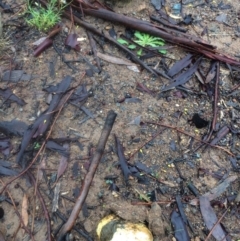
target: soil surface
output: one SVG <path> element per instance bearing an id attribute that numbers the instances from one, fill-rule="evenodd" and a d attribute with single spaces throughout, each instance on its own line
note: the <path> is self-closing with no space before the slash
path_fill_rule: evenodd
<path id="1" fill-rule="evenodd" d="M 62 18 L 63 29 L 54 39 L 54 47 L 50 47 L 38 57 L 33 57 L 33 43 L 46 35 L 26 25 L 22 14 L 26 7 L 24 1 L 6 1 L 13 9 L 13 13 L 2 12 L 3 32 L 11 45 L 1 57 L 0 64 L 1 77 L 0 86 L 1 90 L 9 88 L 14 94 L 26 103 L 21 106 L 16 102 L 7 100 L 0 96 L 0 121 L 20 120 L 30 126 L 48 107 L 53 95 L 44 91 L 47 87 L 58 84 L 68 75 L 72 77 L 71 87 L 85 85 L 90 97 L 78 106 L 66 102 L 52 126 L 50 138 L 73 138 L 60 144 L 69 152 L 67 167 L 57 180 L 57 173 L 64 157 L 58 152 L 44 148 L 30 170 L 37 182 L 35 187 L 27 174 L 10 183 L 0 197 L 0 206 L 4 211 L 4 216 L 0 221 L 2 240 L 47 240 L 47 223 L 45 217 L 47 211 L 49 216 L 53 241 L 60 227 L 69 216 L 78 195 L 97 145 L 108 111 L 113 110 L 118 114 L 110 135 L 102 158 L 95 175 L 83 209 L 80 214 L 71 233 L 73 240 L 97 240 L 96 227 L 101 218 L 112 212 L 126 220 L 145 223 L 153 233 L 155 240 L 175 240 L 175 233 L 171 223 L 171 213 L 178 208 L 174 199 L 180 194 L 185 214 L 193 229 L 187 227 L 191 240 L 205 240 L 209 232 L 201 212 L 198 200 L 188 188 L 190 183 L 196 187 L 200 195 L 206 194 L 230 176 L 237 176 L 214 200 L 212 204 L 218 220 L 223 216 L 221 222 L 230 240 L 240 240 L 240 210 L 239 203 L 229 198 L 239 196 L 239 169 L 233 167 L 231 158 L 235 159 L 237 166 L 240 149 L 239 130 L 240 121 L 239 94 L 229 95 L 232 89 L 239 84 L 234 75 L 224 63 L 220 63 L 219 90 L 217 104 L 217 123 L 212 140 L 223 126 L 228 126 L 236 131 L 230 131 L 215 144 L 199 147 L 201 139 L 210 131 L 214 113 L 214 95 L 216 77 L 211 81 L 209 87 L 201 84 L 195 74 L 183 87 L 187 89 L 173 89 L 162 93 L 163 87 L 169 84 L 169 80 L 163 77 L 155 77 L 138 66 L 139 72 L 132 71 L 125 65 L 114 64 L 100 58 L 102 72 L 94 73 L 91 68 L 96 65 L 85 28 L 76 25 L 74 30 L 80 39 L 80 51 L 68 50 L 64 43 L 71 25 L 71 21 Z M 192 14 L 193 21 L 190 25 L 180 24 L 191 34 L 202 38 L 210 44 L 217 46 L 219 51 L 238 60 L 240 56 L 240 5 L 239 1 L 200 1 L 183 1 L 182 10 L 183 16 Z M 158 15 L 152 4 L 147 0 L 133 0 L 127 3 L 123 2 L 110 3 L 115 12 L 147 21 L 152 13 Z M 185 50 L 167 43 L 167 54 L 145 60 L 148 65 L 164 71 L 164 63 L 168 68 L 189 53 Z M 133 168 L 137 162 L 143 164 L 145 168 L 138 177 L 130 175 L 126 184 L 119 162 L 114 134 L 118 137 L 124 148 L 125 157 Z M 11 136 L 10 140 L 12 148 L 9 154 L 0 152 L 0 159 L 11 162 L 10 169 L 20 172 L 25 168 L 15 162 L 23 137 Z M 106 33 L 113 27 L 118 37 L 124 32 L 126 27 L 87 15 L 84 20 Z M 128 56 L 113 45 L 93 34 L 99 52 L 126 60 Z M 10 70 L 22 70 L 32 78 L 15 82 L 3 80 L 4 73 Z M 24 158 L 31 162 L 47 135 L 30 142 Z M 196 113 L 209 122 L 205 128 L 198 128 L 190 121 Z M 206 76 L 211 64 L 209 59 L 203 58 L 201 68 Z M 58 211 L 53 211 L 53 196 L 59 187 Z M 173 15 L 173 7 L 178 1 L 166 1 L 166 10 Z M 0 189 L 14 177 L 1 175 Z M 143 84 L 150 92 L 139 91 L 138 84 Z M 48 210 L 44 210 L 38 193 L 39 190 Z M 83 237 L 78 230 L 88 234 L 90 238 Z M 208 34 L 201 35 L 207 25 Z M 29 232 L 22 228 L 23 221 Z M 161 126 L 149 123 L 160 123 L 166 126 Z M 159 205 L 147 201 L 159 201 Z M 218 240 L 212 236 L 207 240 Z M 56 49 L 61 53 L 60 57 Z"/>

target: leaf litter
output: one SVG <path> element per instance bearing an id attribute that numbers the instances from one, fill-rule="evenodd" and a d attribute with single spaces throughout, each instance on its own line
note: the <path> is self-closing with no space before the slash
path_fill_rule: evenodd
<path id="1" fill-rule="evenodd" d="M 26 163 L 22 162 L 22 159 L 24 152 L 32 139 L 43 135 L 48 129 L 50 125 L 52 119 L 58 107 L 60 101 L 68 89 L 70 85 L 72 79 L 70 76 L 66 76 L 59 85 L 55 95 L 54 96 L 48 108 L 39 116 L 33 124 L 29 126 L 27 130 L 24 133 L 23 138 L 21 144 L 20 150 L 15 161 L 19 164 L 26 166 Z"/>
<path id="2" fill-rule="evenodd" d="M 123 175 L 125 182 L 131 185 L 136 184 L 140 185 L 136 188 L 142 196 L 148 197 L 145 193 L 154 193 L 155 198 L 152 199 L 146 198 L 144 205 L 148 205 L 149 200 L 158 200 L 165 197 L 175 196 L 177 205 L 179 210 L 172 212 L 171 219 L 174 231 L 170 231 L 169 239 L 174 236 L 178 240 L 189 240 L 189 237 L 186 218 L 192 215 L 191 211 L 184 214 L 185 205 L 184 201 L 188 200 L 188 193 L 181 193 L 181 196 L 176 194 L 179 190 L 182 183 L 182 189 L 186 187 L 197 196 L 205 196 L 198 193 L 204 193 L 210 182 L 204 183 L 203 175 L 214 179 L 227 181 L 229 179 L 224 179 L 232 170 L 228 168 L 229 160 L 228 156 L 224 162 L 221 154 L 212 158 L 206 157 L 206 153 L 210 153 L 214 147 L 229 148 L 228 143 L 234 147 L 238 148 L 235 141 L 228 136 L 233 135 L 238 136 L 238 132 L 232 130 L 229 124 L 225 123 L 226 119 L 221 118 L 209 141 L 211 145 L 203 151 L 192 151 L 195 144 L 200 142 L 200 137 L 204 137 L 208 131 L 206 127 L 211 119 L 211 109 L 205 108 L 202 103 L 207 106 L 211 98 L 215 98 L 216 94 L 213 86 L 216 76 L 216 62 L 212 61 L 212 65 L 206 67 L 206 61 L 195 53 L 188 54 L 184 53 L 182 58 L 170 67 L 169 63 L 171 59 L 163 57 L 166 66 L 164 68 L 161 62 L 160 67 L 148 57 L 148 67 L 154 66 L 156 73 L 162 73 L 161 78 L 155 79 L 147 75 L 141 70 L 140 74 L 136 73 L 135 79 L 130 75 L 124 75 L 125 70 L 119 69 L 119 65 L 114 67 L 117 81 L 113 77 L 106 74 L 105 70 L 110 66 L 104 63 L 101 67 L 103 73 L 92 71 L 90 79 L 85 79 L 83 86 L 77 76 L 74 83 L 80 85 L 71 96 L 66 104 L 67 107 L 64 113 L 71 121 L 66 127 L 61 129 L 61 120 L 57 123 L 55 133 L 56 136 L 66 136 L 73 133 L 80 138 L 84 138 L 82 152 L 88 148 L 84 142 L 92 140 L 95 146 L 96 133 L 95 132 L 98 128 L 93 123 L 101 123 L 103 112 L 115 105 L 121 115 L 118 123 L 121 128 L 115 131 L 121 138 L 115 140 L 117 143 L 116 147 L 109 147 L 101 161 L 101 165 L 105 172 L 117 173 L 118 178 L 114 180 L 110 187 L 110 191 L 117 191 L 120 195 L 130 199 L 138 199 L 128 190 L 125 192 L 126 185 L 121 184 Z M 20 157 L 21 161 L 31 152 L 34 145 L 42 142 L 49 128 L 49 123 L 52 123 L 53 117 L 60 107 L 51 101 L 49 108 L 41 107 L 40 116 L 45 115 L 41 122 L 30 125 L 23 124 L 20 131 L 15 126 L 19 122 L 7 123 L 0 122 L 0 130 L 4 135 L 13 137 L 24 135 L 23 140 L 25 144 L 21 144 L 20 154 L 25 154 Z M 69 179 L 65 179 L 65 175 L 71 165 L 71 159 L 67 160 L 68 152 L 65 152 L 62 143 L 70 143 L 72 156 L 72 144 L 75 148 L 76 142 L 71 138 L 60 143 L 53 138 L 48 141 L 47 145 L 52 151 L 46 150 L 49 155 L 54 155 L 53 151 L 62 154 L 63 162 L 58 167 L 57 181 L 70 183 Z M 144 121 L 150 117 L 159 122 L 171 122 L 172 128 L 166 135 L 162 134 L 159 138 L 145 143 L 145 135 L 154 136 L 156 130 L 149 125 L 145 125 Z M 56 84 L 55 79 L 51 79 L 43 75 L 39 81 L 40 85 L 59 103 L 61 98 L 56 100 L 55 96 L 67 93 L 59 88 L 60 84 Z M 77 161 L 74 160 L 76 169 L 75 178 L 80 174 L 89 170 L 82 168 L 82 160 L 89 165 L 91 164 L 92 150 L 87 153 L 80 152 L 75 157 Z M 201 113 L 204 112 L 204 119 L 198 116 L 195 125 L 199 130 L 194 130 L 191 126 L 187 124 L 189 118 L 196 113 Z M 209 175 L 207 171 L 200 174 L 203 176 L 197 178 L 193 172 L 195 163 L 206 168 L 204 168 L 213 174 Z M 183 156 L 182 161 L 178 161 L 178 167 L 180 172 L 173 171 L 171 163 L 176 163 L 169 161 L 178 155 Z M 79 126 L 72 126 L 76 118 L 85 114 L 89 116 L 86 122 L 79 121 Z M 188 140 L 182 135 L 180 131 L 195 131 L 196 136 L 201 135 L 195 139 L 194 133 Z M 65 64 L 63 55 L 72 57 L 72 61 L 77 60 L 76 52 L 72 51 L 69 55 L 64 49 L 61 58 Z M 218 97 L 224 96 L 226 76 L 224 76 L 219 88 L 220 92 Z M 122 174 L 118 173 L 118 165 L 112 166 L 111 162 L 116 156 L 117 152 Z M 154 96 L 155 90 L 159 91 L 161 88 L 164 93 L 157 102 Z M 54 49 L 49 49 L 39 56 L 48 62 L 48 54 Z M 175 208 L 167 206 L 164 210 L 164 216 L 170 218 L 169 211 Z M 55 166 L 53 171 L 44 165 L 43 169 L 43 173 L 57 172 Z M 126 97 L 122 102 L 115 102 L 115 98 L 119 100 L 119 96 L 125 96 L 129 93 L 130 98 Z M 107 49 L 105 44 L 101 46 L 101 40 L 96 38 L 98 44 L 97 48 Z M 96 192 L 103 205 L 106 197 L 100 193 Z M 201 81 L 195 83 L 193 80 L 196 73 L 201 77 Z M 238 117 L 235 118 L 231 125 L 238 126 Z M 173 120 L 169 118 L 174 113 L 181 113 Z M 95 188 L 101 181 L 98 178 L 91 188 Z M 35 85 L 31 74 L 25 77 Z M 234 79 L 235 70 L 230 65 L 231 75 Z M 158 180 L 162 181 L 155 185 L 154 192 L 151 184 Z M 190 187 L 186 181 L 191 178 L 194 183 Z M 170 157 L 165 149 L 169 150 L 169 142 L 172 149 Z M 228 185 L 221 189 L 226 191 L 232 182 L 230 180 Z M 180 88 L 174 93 L 168 91 L 173 88 Z M 22 79 L 23 72 L 19 72 L 18 81 Z M 93 92 L 88 92 L 86 86 L 91 87 Z M 84 42 L 80 46 L 88 53 L 88 48 L 84 49 Z M 229 109 L 223 109 L 225 116 L 227 115 Z M 174 49 L 166 48 L 167 52 L 171 53 Z M 85 132 L 86 124 L 90 130 L 88 133 Z M 238 159 L 234 157 L 234 162 L 237 167 Z M 135 92 L 137 84 L 141 92 Z M 218 170 L 210 170 L 216 168 L 216 163 L 220 166 Z M 209 168 L 209 159 L 214 159 Z M 28 103 L 24 106 L 24 110 L 32 103 Z M 116 92 L 120 95 L 111 99 Z M 91 100 L 87 99 L 90 95 L 95 96 Z M 4 164 L 3 167 L 11 169 L 13 168 Z M 73 115 L 68 113 L 73 109 L 75 110 Z M 161 7 L 168 3 L 160 2 Z M 195 107 L 190 106 L 187 102 L 191 102 Z M 90 64 L 95 65 L 96 58 Z M 212 52 L 203 54 L 211 56 Z M 207 90 L 209 101 L 205 96 Z M 60 189 L 66 190 L 63 184 Z M 49 120 L 47 114 L 51 114 L 51 118 Z M 58 45 L 60 39 L 55 39 Z M 65 71 L 65 65 L 60 67 Z M 134 124 L 130 129 L 128 124 Z M 141 144 L 141 149 L 135 151 Z M 113 52 L 108 49 L 105 53 Z M 121 135 L 121 133 L 122 129 L 126 132 Z M 129 153 L 134 149 L 135 154 Z M 11 78 L 11 74 L 8 74 L 7 78 Z M 146 100 L 150 104 L 146 107 Z M 186 173 L 186 166 L 190 169 Z M 26 133 L 31 134 L 26 138 Z M 164 10 L 158 10 L 160 14 Z M 73 65 L 79 68 L 79 64 Z M 171 78 L 167 79 L 167 73 Z M 192 17 L 189 14 L 184 16 Z M 169 16 L 163 18 L 167 20 Z M 166 87 L 162 87 L 163 82 Z M 232 102 L 237 101 L 232 98 Z M 17 106 L 13 102 L 12 106 Z M 141 106 L 141 111 L 139 111 L 139 106 Z M 42 125 L 46 120 L 46 125 Z M 198 235 L 204 237 L 202 233 Z M 173 83 L 170 79 L 174 78 Z M 206 44 L 205 47 L 211 47 Z M 115 36 L 119 33 L 116 31 Z M 103 79 L 99 78 L 100 74 Z M 89 203 L 84 206 L 88 207 Z M 165 28 L 167 32 L 169 28 Z M 71 44 L 74 48 L 75 44 Z M 61 73 L 61 69 L 57 70 Z M 38 99 L 42 104 L 42 100 Z M 210 192 L 214 190 L 210 188 Z M 108 153 L 113 153 L 112 156 Z M 225 167 L 226 170 L 221 170 Z M 195 213 L 196 218 L 198 213 Z M 162 80 L 164 74 L 166 75 Z M 177 148 L 173 145 L 176 144 Z"/>

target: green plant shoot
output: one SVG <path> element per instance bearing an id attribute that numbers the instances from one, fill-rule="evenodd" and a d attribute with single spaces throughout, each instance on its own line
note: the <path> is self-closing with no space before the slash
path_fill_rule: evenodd
<path id="1" fill-rule="evenodd" d="M 147 47 L 149 46 L 155 48 L 165 45 L 165 41 L 162 39 L 158 37 L 155 37 L 145 33 L 142 33 L 138 31 L 136 31 L 134 35 L 135 36 L 135 40 L 133 40 L 134 42 L 143 47 Z M 122 44 L 128 46 L 128 48 L 133 50 L 137 48 L 137 46 L 133 44 L 129 44 L 126 40 L 122 39 L 118 39 L 117 41 Z M 142 54 L 142 48 L 140 48 L 137 52 L 137 53 L 140 57 Z M 162 49 L 164 50 L 159 50 L 160 53 L 165 54 L 166 54 L 166 50 Z"/>
<path id="2" fill-rule="evenodd" d="M 27 13 L 31 15 L 29 19 L 26 19 L 26 21 L 30 26 L 35 27 L 40 31 L 46 31 L 57 24 L 61 19 L 61 14 L 63 10 L 66 5 L 58 5 L 58 0 L 50 0 L 48 3 L 46 8 L 40 6 L 36 3 L 35 2 L 36 6 L 32 7 L 30 3 L 28 1 L 28 8 L 26 12 Z"/>

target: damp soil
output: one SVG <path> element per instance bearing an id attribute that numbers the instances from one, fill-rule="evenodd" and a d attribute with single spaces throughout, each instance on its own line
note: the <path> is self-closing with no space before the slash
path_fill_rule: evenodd
<path id="1" fill-rule="evenodd" d="M 8 70 L 22 70 L 33 77 L 29 80 L 15 83 L 0 81 L 0 88 L 10 88 L 14 94 L 26 102 L 23 106 L 0 99 L 0 121 L 20 120 L 29 125 L 47 108 L 51 95 L 42 90 L 47 86 L 59 84 L 66 75 L 73 76 L 72 86 L 84 84 L 91 94 L 81 109 L 69 104 L 65 104 L 52 128 L 51 138 L 73 137 L 79 142 L 69 142 L 69 156 L 66 170 L 56 183 L 56 178 L 61 156 L 54 151 L 44 150 L 30 170 L 35 177 L 39 174 L 37 183 L 49 213 L 53 238 L 63 221 L 52 211 L 53 205 L 52 195 L 58 182 L 60 186 L 58 210 L 65 218 L 69 216 L 86 174 L 101 133 L 108 111 L 113 110 L 117 113 L 117 117 L 87 197 L 84 208 L 79 215 L 75 225 L 76 229 L 85 230 L 93 240 L 97 240 L 95 230 L 100 219 L 112 212 L 127 220 L 146 223 L 154 235 L 155 240 L 174 240 L 174 233 L 170 220 L 170 216 L 176 205 L 170 202 L 178 195 L 182 196 L 186 215 L 193 228 L 193 232 L 189 230 L 191 240 L 205 240 L 209 231 L 204 223 L 198 203 L 190 205 L 188 201 L 195 198 L 187 187 L 190 182 L 196 187 L 201 195 L 216 187 L 223 179 L 230 175 L 237 175 L 238 179 L 228 187 L 224 193 L 216 199 L 224 205 L 214 206 L 217 217 L 220 218 L 228 206 L 227 197 L 239 193 L 239 173 L 234 172 L 230 161 L 231 145 L 234 135 L 229 133 L 217 143 L 220 148 L 208 146 L 195 150 L 199 142 L 208 131 L 209 126 L 199 129 L 189 121 L 196 112 L 210 123 L 213 117 L 213 97 L 202 90 L 199 81 L 195 75 L 185 85 L 189 92 L 176 89 L 161 93 L 163 86 L 168 84 L 168 80 L 163 77 L 155 77 L 141 68 L 139 72 L 132 71 L 124 65 L 113 64 L 101 59 L 102 72 L 88 76 L 85 72 L 90 68 L 88 64 L 95 65 L 86 30 L 79 26 L 75 26 L 75 31 L 80 37 L 80 52 L 64 48 L 64 43 L 71 24 L 67 19 L 62 19 L 63 29 L 54 39 L 54 47 L 49 48 L 37 58 L 33 57 L 33 42 L 46 35 L 27 26 L 21 14 L 26 6 L 12 1 L 5 1 L 13 7 L 18 6 L 13 13 L 3 13 L 4 33 L 9 37 L 10 47 L 0 64 L 1 75 Z M 204 1 L 192 1 L 183 5 L 183 14 L 192 14 L 193 24 L 183 25 L 190 33 L 200 37 L 204 27 L 208 26 L 208 34 L 201 36 L 209 43 L 217 46 L 218 50 L 226 55 L 232 56 L 239 60 L 240 54 L 240 32 L 239 19 L 240 5 L 238 1 L 226 1 L 230 8 L 219 9 L 220 0 L 208 4 Z M 0 205 L 4 211 L 4 216 L 0 221 L 1 232 L 6 240 L 33 240 L 21 227 L 20 217 L 26 219 L 26 213 L 22 209 L 23 199 L 27 196 L 27 227 L 33 232 L 35 240 L 46 240 L 47 225 L 41 204 L 35 193 L 35 188 L 25 175 L 10 184 L 2 195 L 14 201 L 15 206 L 6 201 L 1 201 Z M 239 129 L 239 109 L 232 107 L 239 105 L 239 97 L 226 95 L 238 83 L 233 79 L 229 70 L 225 64 L 220 64 L 220 75 L 217 123 L 219 127 L 233 124 L 235 129 Z M 141 162 L 151 170 L 151 176 L 143 172 L 144 181 L 141 183 L 138 178 L 130 176 L 127 186 L 119 165 L 115 142 L 114 133 L 118 137 L 124 148 L 124 154 L 131 164 Z M 150 1 L 133 0 L 127 3 L 116 2 L 113 6 L 114 11 L 129 16 L 149 21 L 149 14 L 155 11 Z M 235 203 L 221 221 L 232 239 L 237 241 L 240 237 L 239 229 L 240 225 L 239 204 Z M 167 56 L 148 59 L 147 63 L 152 66 L 158 66 L 163 57 L 168 68 L 177 61 L 189 53 L 177 47 L 167 49 Z M 85 20 L 106 33 L 113 27 L 118 36 L 125 31 L 125 27 L 90 16 L 86 16 Z M 95 36 L 98 50 L 112 56 L 127 59 L 127 55 L 105 40 Z M 12 150 L 9 156 L 0 155 L 0 159 L 10 161 L 13 169 L 22 171 L 15 161 L 22 137 L 11 137 Z M 161 203 L 157 207 L 153 205 L 135 205 L 131 203 L 146 203 L 146 194 Z M 119 190 L 112 191 L 106 177 L 113 177 Z M 139 91 L 137 87 L 138 82 L 151 90 L 151 94 Z M 72 234 L 75 240 L 87 240 L 73 229 Z M 202 61 L 203 70 L 207 71 L 211 63 L 207 58 Z M 1 176 L 0 188 L 13 177 Z M 166 1 L 169 11 L 178 1 Z M 151 124 L 147 122 L 158 122 L 171 126 L 171 128 Z M 216 21 L 216 17 L 226 15 L 226 22 Z M 235 147 L 240 145 L 239 135 L 235 135 Z M 57 55 L 56 48 L 62 52 L 62 56 Z M 217 173 L 221 178 L 217 178 L 211 173 Z M 239 156 L 237 147 L 234 154 Z M 212 236 L 207 240 L 216 240 Z M 208 173 L 198 171 L 205 169 Z M 40 145 L 44 138 L 39 140 Z"/>

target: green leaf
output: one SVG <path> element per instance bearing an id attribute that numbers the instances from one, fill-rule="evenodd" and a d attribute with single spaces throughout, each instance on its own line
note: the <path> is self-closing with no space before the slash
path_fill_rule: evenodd
<path id="1" fill-rule="evenodd" d="M 165 54 L 167 53 L 167 50 L 159 50 L 160 53 Z"/>
<path id="2" fill-rule="evenodd" d="M 160 46 L 153 43 L 147 43 L 148 46 L 155 47 L 157 47 Z"/>
<path id="3" fill-rule="evenodd" d="M 140 56 L 142 55 L 142 49 L 140 49 L 137 51 L 137 55 Z"/>
<path id="4" fill-rule="evenodd" d="M 130 49 L 136 49 L 137 46 L 133 44 L 131 44 L 127 47 Z"/>
<path id="5" fill-rule="evenodd" d="M 152 40 L 155 41 L 166 42 L 161 38 L 157 37 L 153 37 Z"/>
<path id="6" fill-rule="evenodd" d="M 129 43 L 125 40 L 120 38 L 116 40 L 119 42 L 119 43 L 124 45 L 124 44 L 128 45 Z"/>
<path id="7" fill-rule="evenodd" d="M 136 31 L 134 34 L 135 37 L 141 40 L 145 39 L 144 38 L 144 34 L 139 32 L 140 31 Z"/>
<path id="8" fill-rule="evenodd" d="M 151 43 L 153 43 L 157 45 L 160 45 L 161 46 L 165 44 L 165 42 L 159 41 L 151 41 Z"/>
<path id="9" fill-rule="evenodd" d="M 146 43 L 141 40 L 136 40 L 133 42 L 135 42 L 140 45 L 140 46 L 145 47 L 146 44 L 144 44 Z"/>

